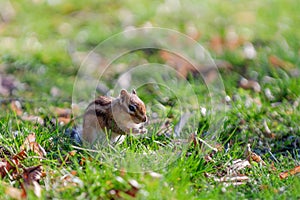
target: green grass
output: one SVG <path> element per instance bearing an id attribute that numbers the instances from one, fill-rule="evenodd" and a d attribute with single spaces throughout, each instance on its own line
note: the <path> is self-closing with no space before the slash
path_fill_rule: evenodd
<path id="1" fill-rule="evenodd" d="M 78 1 L 62 2 L 52 5 L 48 3 L 57 1 L 10 1 L 15 13 L 6 23 L 0 17 L 0 74 L 4 76 L 11 75 L 22 84 L 9 96 L 0 96 L 0 146 L 16 154 L 29 133 L 35 133 L 39 144 L 46 150 L 47 156 L 41 161 L 34 152 L 28 152 L 29 156 L 21 163 L 26 167 L 42 164 L 47 176 L 41 179 L 42 199 L 103 199 L 116 198 L 115 192 L 122 197 L 117 198 L 132 199 L 128 191 L 132 191 L 131 180 L 136 180 L 140 187 L 134 195 L 139 199 L 300 199 L 300 179 L 296 174 L 283 180 L 279 179 L 279 173 L 293 168 L 299 164 L 300 116 L 300 78 L 295 72 L 300 70 L 299 61 L 300 38 L 298 25 L 300 20 L 299 3 L 295 0 L 285 1 L 281 0 L 264 2 L 256 1 L 198 1 L 174 3 L 146 2 L 139 4 L 134 1 L 102 1 L 91 0 L 83 2 Z M 128 137 L 123 144 L 96 153 L 83 149 L 65 134 L 66 129 L 73 128 L 74 123 L 62 126 L 51 123 L 53 107 L 71 108 L 74 82 L 83 57 L 101 42 L 129 26 L 141 27 L 150 23 L 156 27 L 170 28 L 186 34 L 195 28 L 200 36 L 196 40 L 208 50 L 213 58 L 231 62 L 232 69 L 219 69 L 225 89 L 231 100 L 226 106 L 227 111 L 223 126 L 215 129 L 219 136 L 212 141 L 204 137 L 214 126 L 210 118 L 215 115 L 209 112 L 212 108 L 219 108 L 218 105 L 211 105 L 207 89 L 201 77 L 187 78 L 196 96 L 191 96 L 185 82 L 171 73 L 161 81 L 171 86 L 172 92 L 162 85 L 149 84 L 137 89 L 138 93 L 146 104 L 149 117 L 154 113 L 161 122 L 147 126 L 149 133 L 143 137 Z M 173 131 L 183 113 L 190 111 L 192 115 L 182 132 L 182 137 L 187 139 L 191 133 L 197 130 L 198 136 L 221 145 L 223 149 L 211 156 L 214 162 L 205 162 L 205 155 L 211 152 L 205 152 L 191 144 L 176 146 L 172 132 L 166 135 L 157 135 L 163 122 L 169 119 Z M 248 176 L 250 180 L 243 186 L 226 186 L 208 177 L 208 173 L 220 178 L 225 173 L 227 164 L 237 159 L 245 159 L 244 151 L 248 142 L 255 152 L 266 162 L 266 166 L 255 164 L 239 172 Z M 112 71 L 102 77 L 103 84 L 111 89 L 115 86 L 120 75 L 131 67 L 146 63 L 166 64 L 156 51 L 138 51 L 123 56 L 112 63 Z M 231 33 L 254 45 L 257 55 L 254 59 L 245 59 L 243 52 L 243 44 L 231 49 L 226 42 Z M 45 124 L 41 125 L 22 120 L 10 108 L 11 99 L 19 99 L 24 113 L 45 118 Z M 261 87 L 261 93 L 243 89 L 237 85 L 241 76 L 258 81 Z M 8 185 L 20 189 L 20 181 L 13 181 L 7 176 L 0 179 L 0 199 L 11 199 L 5 192 Z M 224 42 L 221 52 L 216 52 L 210 42 L 215 36 Z M 78 93 L 80 109 L 87 104 L 86 90 L 82 88 L 82 95 Z M 270 56 L 275 56 L 285 62 L 283 67 L 273 66 L 269 60 Z M 142 70 L 134 72 L 138 83 L 150 77 Z M 77 151 L 66 163 L 59 163 L 72 149 Z M 203 116 L 195 107 L 197 104 L 208 109 L 209 114 Z M 264 122 L 276 137 L 266 137 Z M 28 189 L 28 199 L 37 199 L 32 189 Z M 265 92 L 269 88 L 274 98 L 270 99 Z M 59 93 L 55 95 L 51 91 L 54 87 L 59 89 Z M 277 170 L 270 170 L 272 162 Z M 161 175 L 156 177 L 149 169 Z M 152 77 L 160 75 L 153 72 Z M 79 117 L 77 125 L 82 123 Z M 118 91 L 112 91 L 117 95 Z"/>

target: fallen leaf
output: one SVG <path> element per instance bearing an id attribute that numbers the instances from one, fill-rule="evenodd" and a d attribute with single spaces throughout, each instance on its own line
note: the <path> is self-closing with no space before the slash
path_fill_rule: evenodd
<path id="1" fill-rule="evenodd" d="M 28 156 L 25 150 L 21 150 L 19 153 L 13 156 L 13 159 L 17 159 L 21 161 L 22 160 L 23 160 L 28 157 Z"/>
<path id="2" fill-rule="evenodd" d="M 71 150 L 73 151 L 67 152 L 69 153 L 62 158 L 64 159 L 59 159 L 58 162 L 62 165 L 68 163 L 70 161 L 70 157 L 74 157 L 76 155 L 77 151 L 75 150 Z"/>
<path id="3" fill-rule="evenodd" d="M 133 186 L 131 187 L 132 188 L 128 190 L 126 191 L 124 192 L 132 197 L 136 197 L 137 194 L 140 189 L 140 187 L 139 183 L 135 180 L 132 179 L 128 181 L 129 185 Z"/>
<path id="4" fill-rule="evenodd" d="M 211 174 L 207 173 L 205 173 L 205 176 L 209 178 L 211 178 L 216 182 L 223 183 L 223 185 L 227 187 L 231 185 L 236 186 L 246 184 L 250 180 L 248 176 L 244 175 L 226 175 L 220 178 L 217 177 Z"/>
<path id="5" fill-rule="evenodd" d="M 217 180 L 219 182 L 241 182 L 248 181 L 249 179 L 249 177 L 244 175 L 239 175 L 235 176 L 225 176 L 218 179 L 215 179 L 215 181 Z"/>
<path id="6" fill-rule="evenodd" d="M 24 173 L 23 171 L 22 177 L 24 181 L 25 185 L 32 185 L 34 181 L 39 182 L 40 180 L 44 175 L 43 171 L 43 167 L 40 165 L 36 165 L 38 166 L 27 167 L 29 168 L 24 168 Z"/>
<path id="7" fill-rule="evenodd" d="M 245 153 L 247 160 L 251 163 L 253 161 L 259 163 L 260 163 L 265 166 L 266 166 L 266 164 L 262 159 L 260 156 L 253 152 L 252 151 L 250 145 L 251 144 L 247 144 L 247 147 Z"/>
<path id="8" fill-rule="evenodd" d="M 241 170 L 246 168 L 247 167 L 251 167 L 251 166 L 248 160 L 245 160 L 237 159 L 232 161 L 231 165 L 228 165 L 227 168 L 227 174 L 231 175 L 234 174 L 239 174 L 239 170 L 240 172 Z"/>
<path id="9" fill-rule="evenodd" d="M 30 145 L 30 149 L 41 157 L 41 158 L 46 157 L 47 153 L 46 152 L 42 146 L 36 142 L 31 142 Z"/>
<path id="10" fill-rule="evenodd" d="M 51 109 L 55 116 L 56 117 L 51 120 L 53 124 L 65 125 L 71 122 L 72 120 L 71 118 L 72 110 L 68 108 L 64 108 L 54 107 L 55 108 L 51 108 Z"/>
<path id="11" fill-rule="evenodd" d="M 35 133 L 30 133 L 25 139 L 23 143 L 20 147 L 21 150 L 27 150 L 27 152 L 30 148 L 30 143 L 34 142 L 36 141 L 36 137 Z"/>
<path id="12" fill-rule="evenodd" d="M 41 198 L 42 189 L 39 183 L 35 181 L 33 181 L 33 190 L 35 195 L 39 198 Z"/>
<path id="13" fill-rule="evenodd" d="M 78 187 L 79 185 L 79 187 L 83 187 L 83 185 L 84 185 L 82 180 L 78 177 L 71 174 L 71 173 L 67 173 L 69 174 L 66 174 L 63 176 L 61 178 L 62 181 L 64 186 L 66 186 L 70 185 Z"/>
<path id="14" fill-rule="evenodd" d="M 72 119 L 69 117 L 58 117 L 58 119 L 57 119 L 59 123 L 59 124 L 64 125 L 65 125 L 71 122 Z"/>
<path id="15" fill-rule="evenodd" d="M 265 130 L 263 132 L 266 137 L 269 138 L 275 139 L 276 137 L 277 136 L 273 133 L 272 133 L 267 124 L 266 119 L 265 121 L 264 119 L 263 124 Z"/>
<path id="16" fill-rule="evenodd" d="M 32 115 L 25 115 L 21 116 L 21 118 L 22 120 L 31 122 L 36 123 L 42 125 L 44 125 L 44 121 L 41 117 Z"/>
<path id="17" fill-rule="evenodd" d="M 15 188 L 10 186 L 6 186 L 5 189 L 5 194 L 9 196 L 9 197 L 13 199 L 22 200 L 26 199 L 26 191 L 22 189 Z"/>
<path id="18" fill-rule="evenodd" d="M 176 70 L 179 77 L 180 78 L 185 77 L 183 78 L 188 78 L 189 73 L 190 74 L 197 78 L 200 74 L 202 79 L 204 79 L 205 83 L 209 83 L 213 82 L 217 77 L 218 79 L 218 73 L 219 73 L 217 69 L 223 69 L 225 70 L 232 69 L 232 64 L 226 61 L 222 60 L 217 60 L 216 59 L 214 63 L 206 63 L 196 64 L 188 62 L 186 59 L 176 54 L 165 51 L 161 50 L 163 51 L 159 51 L 159 54 L 162 59 L 170 66 Z"/>
<path id="19" fill-rule="evenodd" d="M 244 44 L 244 51 L 243 51 L 245 58 L 249 59 L 253 59 L 255 58 L 257 54 L 255 49 L 252 43 L 248 42 Z"/>
<path id="20" fill-rule="evenodd" d="M 193 23 L 187 23 L 185 29 L 185 33 L 194 40 L 198 41 L 199 40 L 201 36 L 201 32 L 197 29 Z"/>
<path id="21" fill-rule="evenodd" d="M 0 95 L 4 96 L 8 96 L 12 95 L 14 89 L 16 89 L 18 83 L 17 82 L 13 76 L 9 76 L 2 74 L 0 74 Z"/>
<path id="22" fill-rule="evenodd" d="M 261 87 L 259 83 L 256 81 L 252 80 L 248 80 L 245 78 L 241 78 L 239 82 L 239 87 L 243 88 L 243 89 L 247 90 L 251 89 L 256 92 L 260 92 L 261 91 Z"/>
<path id="23" fill-rule="evenodd" d="M 277 171 L 276 166 L 275 168 L 274 162 L 272 162 L 270 167 L 271 167 L 272 172 L 273 171 Z"/>
<path id="24" fill-rule="evenodd" d="M 12 159 L 6 158 L 0 160 L 0 177 L 4 178 L 7 174 L 8 175 L 10 176 L 9 172 L 11 172 L 12 176 L 11 175 L 10 179 L 15 179 L 13 178 L 18 177 L 19 173 L 18 169 L 20 166 L 20 165 L 19 161 L 24 160 L 27 156 L 26 152 L 24 150 L 20 152 L 12 157 Z"/>
<path id="25" fill-rule="evenodd" d="M 23 143 L 20 148 L 21 150 L 32 151 L 39 155 L 41 158 L 46 156 L 47 154 L 43 147 L 39 144 L 36 142 L 36 138 L 35 133 L 30 133 L 25 139 Z"/>
<path id="26" fill-rule="evenodd" d="M 77 175 L 77 171 L 73 170 L 70 172 L 71 175 L 76 176 Z"/>
<path id="27" fill-rule="evenodd" d="M 230 27 L 226 30 L 225 44 L 225 48 L 230 50 L 232 51 L 236 49 L 245 43 L 245 40 L 239 35 L 238 34 L 234 28 Z"/>
<path id="28" fill-rule="evenodd" d="M 159 136 L 163 135 L 167 135 L 171 134 L 172 130 L 173 130 L 171 121 L 168 119 L 164 122 L 163 122 L 157 132 L 158 137 Z"/>
<path id="29" fill-rule="evenodd" d="M 270 56 L 269 57 L 269 61 L 273 66 L 282 68 L 283 69 L 288 71 L 296 67 L 291 63 L 283 60 L 273 55 L 272 55 Z"/>
<path id="30" fill-rule="evenodd" d="M 52 97 L 56 97 L 56 98 L 60 96 L 61 94 L 61 93 L 60 89 L 54 86 L 53 86 L 50 91 L 50 93 Z"/>
<path id="31" fill-rule="evenodd" d="M 21 116 L 23 113 L 22 107 L 20 101 L 17 100 L 13 100 L 10 105 L 11 108 L 14 113 L 16 113 L 16 115 Z"/>
<path id="32" fill-rule="evenodd" d="M 268 100 L 273 101 L 275 98 L 272 93 L 270 89 L 268 88 L 267 87 L 264 91 L 265 95 L 266 96 Z"/>
<path id="33" fill-rule="evenodd" d="M 0 158 L 9 157 L 13 156 L 12 155 L 12 152 L 10 150 L 3 146 L 0 146 Z"/>
<path id="34" fill-rule="evenodd" d="M 226 34 L 225 38 L 224 38 L 219 35 L 215 35 L 211 37 L 210 42 L 210 47 L 215 53 L 220 54 L 224 53 L 226 49 L 232 51 L 239 47 L 245 43 L 245 39 L 244 39 L 239 35 L 236 32 L 236 31 L 231 28 L 228 28 L 228 30 L 226 30 Z"/>
<path id="35" fill-rule="evenodd" d="M 153 178 L 162 178 L 163 177 L 162 174 L 160 174 L 156 172 L 151 171 L 147 173 Z"/>
<path id="36" fill-rule="evenodd" d="M 223 47 L 224 43 L 223 39 L 220 36 L 216 35 L 218 36 L 213 36 L 210 40 L 210 48 L 215 52 L 218 54 L 224 53 L 223 52 Z"/>
<path id="37" fill-rule="evenodd" d="M 300 166 L 296 166 L 295 168 L 288 171 L 283 172 L 279 174 L 280 179 L 284 179 L 288 177 L 289 176 L 294 175 L 298 173 L 300 173 Z"/>
<path id="38" fill-rule="evenodd" d="M 70 118 L 72 111 L 72 110 L 68 108 L 64 108 L 54 107 L 55 108 L 51 108 L 51 109 L 55 116 L 60 117 Z"/>
<path id="39" fill-rule="evenodd" d="M 8 23 L 16 17 L 16 10 L 14 8 L 13 3 L 12 5 L 10 1 L 1 1 L 0 4 L 0 15 L 1 21 L 2 19 L 4 23 Z"/>
<path id="40" fill-rule="evenodd" d="M 168 51 L 161 50 L 159 53 L 160 57 L 169 65 L 175 69 L 180 76 L 187 77 L 188 74 L 190 73 L 195 74 L 193 73 L 198 73 L 197 69 L 189 62 L 182 57 L 176 54 L 168 52 Z"/>

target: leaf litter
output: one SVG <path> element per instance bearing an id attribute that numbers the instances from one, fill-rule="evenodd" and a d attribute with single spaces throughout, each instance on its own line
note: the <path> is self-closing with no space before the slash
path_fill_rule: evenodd
<path id="1" fill-rule="evenodd" d="M 25 138 L 24 142 L 20 148 L 20 152 L 14 155 L 8 154 L 1 157 L 0 164 L 0 174 L 1 178 L 8 176 L 11 181 L 17 181 L 22 189 L 15 188 L 11 186 L 5 186 L 5 193 L 12 198 L 19 199 L 25 199 L 27 195 L 27 190 L 32 188 L 36 196 L 40 198 L 41 196 L 41 187 L 39 184 L 40 180 L 46 175 L 43 169 L 42 165 L 26 167 L 21 163 L 29 157 L 27 152 L 31 151 L 39 155 L 39 157 L 45 157 L 46 153 L 44 149 L 36 142 L 35 134 L 31 133 Z M 2 152 L 8 152 L 7 150 Z"/>

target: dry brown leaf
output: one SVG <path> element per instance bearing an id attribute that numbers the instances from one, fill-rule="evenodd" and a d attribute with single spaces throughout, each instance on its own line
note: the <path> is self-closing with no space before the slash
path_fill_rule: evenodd
<path id="1" fill-rule="evenodd" d="M 30 133 L 25 139 L 23 143 L 20 147 L 21 150 L 27 150 L 27 152 L 30 148 L 30 143 L 34 142 L 36 141 L 36 137 L 35 133 Z"/>
<path id="2" fill-rule="evenodd" d="M 35 195 L 39 198 L 41 198 L 42 189 L 40 185 L 37 181 L 33 181 L 33 190 Z"/>
<path id="3" fill-rule="evenodd" d="M 260 92 L 261 91 L 261 87 L 259 83 L 256 81 L 252 80 L 248 80 L 245 78 L 241 78 L 241 80 L 239 82 L 239 87 L 244 88 L 242 89 L 248 90 L 250 89 L 256 92 Z"/>
<path id="4" fill-rule="evenodd" d="M 266 119 L 265 121 L 264 119 L 263 124 L 265 130 L 263 132 L 266 137 L 269 138 L 275 139 L 276 137 L 277 136 L 273 133 L 272 133 L 267 124 Z"/>
<path id="5" fill-rule="evenodd" d="M 64 186 L 70 186 L 68 185 L 79 187 L 77 186 L 81 187 L 83 186 L 83 182 L 82 181 L 79 177 L 75 176 L 70 173 L 68 173 L 61 177 L 61 181 L 62 181 Z"/>
<path id="6" fill-rule="evenodd" d="M 4 146 L 0 146 L 0 158 L 9 157 L 13 156 L 12 155 L 11 151 L 5 147 Z"/>
<path id="7" fill-rule="evenodd" d="M 64 156 L 64 157 L 62 160 L 60 159 L 57 161 L 61 164 L 65 164 L 69 162 L 70 161 L 70 157 L 72 157 L 76 155 L 77 151 L 75 150 L 71 150 L 73 151 L 68 152 L 68 154 Z"/>
<path id="8" fill-rule="evenodd" d="M 19 153 L 13 156 L 13 159 L 23 160 L 28 157 L 26 151 L 25 150 L 21 150 Z"/>
<path id="9" fill-rule="evenodd" d="M 187 23 L 185 29 L 185 33 L 194 40 L 198 41 L 199 40 L 201 36 L 201 32 L 196 28 L 194 24 L 191 23 Z"/>
<path id="10" fill-rule="evenodd" d="M 247 167 L 251 167 L 251 166 L 248 160 L 235 159 L 237 160 L 233 160 L 231 165 L 227 166 L 227 174 L 231 175 L 234 174 L 239 174 L 239 170 L 240 172 L 241 170 L 246 168 Z"/>
<path id="11" fill-rule="evenodd" d="M 253 161 L 259 163 L 260 163 L 265 166 L 266 166 L 266 164 L 262 159 L 260 156 L 253 152 L 252 151 L 250 145 L 251 144 L 247 144 L 247 147 L 245 152 L 245 156 L 246 156 L 248 161 L 251 163 Z"/>
<path id="12" fill-rule="evenodd" d="M 140 189 L 140 187 L 139 183 L 135 180 L 131 179 L 133 180 L 130 180 L 128 181 L 129 185 L 133 186 L 131 187 L 132 188 L 126 191 L 124 192 L 127 194 L 131 196 L 132 197 L 136 197 L 137 194 Z"/>
<path id="13" fill-rule="evenodd" d="M 71 122 L 72 120 L 71 118 L 72 110 L 68 108 L 64 108 L 54 107 L 50 109 L 51 111 L 55 116 L 51 121 L 53 124 L 59 123 L 57 124 L 61 125 L 65 125 Z"/>
<path id="14" fill-rule="evenodd" d="M 26 199 L 26 191 L 24 189 L 20 189 L 9 186 L 6 186 L 5 189 L 5 194 L 9 196 L 9 197 L 13 199 L 22 200 Z"/>
<path id="15" fill-rule="evenodd" d="M 17 84 L 18 84 L 14 77 L 12 76 L 11 76 L 4 74 L 0 74 L 0 95 L 7 96 L 12 95 L 13 90 L 16 89 Z"/>
<path id="16" fill-rule="evenodd" d="M 42 146 L 36 142 L 31 142 L 30 145 L 30 149 L 41 157 L 41 158 L 46 157 L 47 153 L 46 152 Z"/>
<path id="17" fill-rule="evenodd" d="M 275 167 L 274 162 L 272 162 L 270 167 L 271 167 L 272 172 L 273 171 L 277 171 L 277 168 Z"/>
<path id="18" fill-rule="evenodd" d="M 35 141 L 36 139 L 35 133 L 30 133 L 25 139 L 23 144 L 21 145 L 20 149 L 23 150 L 29 151 L 29 150 L 34 152 L 38 154 L 40 157 L 44 157 L 46 156 L 46 152 L 42 146 Z"/>
<path id="19" fill-rule="evenodd" d="M 188 143 L 191 143 L 192 142 L 195 148 L 196 147 L 199 145 L 198 139 L 197 141 L 196 135 L 197 134 L 194 133 L 190 134 L 190 135 L 188 139 Z"/>
<path id="20" fill-rule="evenodd" d="M 159 136 L 163 135 L 167 135 L 171 133 L 172 131 L 173 130 L 171 121 L 168 119 L 162 124 L 161 125 L 159 129 L 158 128 L 157 135 Z"/>
<path id="21" fill-rule="evenodd" d="M 215 159 L 214 161 L 213 158 L 211 156 L 207 154 L 207 155 L 204 156 L 204 161 L 205 159 L 206 163 L 211 162 L 215 163 Z"/>
<path id="22" fill-rule="evenodd" d="M 218 54 L 222 54 L 225 50 L 229 50 L 232 51 L 239 47 L 245 43 L 245 39 L 244 39 L 237 34 L 234 30 L 228 28 L 225 39 L 224 37 L 223 39 L 220 35 L 216 35 L 210 38 L 210 48 L 215 52 Z"/>
<path id="23" fill-rule="evenodd" d="M 77 175 L 77 171 L 73 170 L 70 172 L 71 175 L 76 176 Z"/>
<path id="24" fill-rule="evenodd" d="M 16 115 L 21 116 L 23 113 L 22 107 L 20 101 L 16 100 L 13 100 L 10 105 L 11 109 L 15 114 L 16 112 Z"/>
<path id="25" fill-rule="evenodd" d="M 169 65 L 175 69 L 178 73 L 180 76 L 187 77 L 188 74 L 190 73 L 195 74 L 193 73 L 198 73 L 197 69 L 189 62 L 182 57 L 173 53 L 171 53 L 167 51 L 161 50 L 159 53 L 161 58 Z"/>
<path id="26" fill-rule="evenodd" d="M 42 125 L 44 125 L 44 121 L 41 117 L 32 115 L 25 115 L 21 116 L 21 118 L 22 120 L 31 122 L 36 123 Z"/>
<path id="27" fill-rule="evenodd" d="M 40 180 L 44 175 L 43 171 L 43 167 L 40 165 L 36 166 L 34 166 L 26 168 L 24 168 L 24 173 L 23 171 L 22 177 L 24 181 L 25 184 L 28 185 L 32 185 L 34 181 L 39 182 Z"/>
<path id="28" fill-rule="evenodd" d="M 4 159 L 0 161 L 0 177 L 2 177 L 2 178 L 9 174 L 10 171 L 12 171 L 13 177 L 10 178 L 12 179 L 17 176 L 18 173 L 19 161 L 17 158 L 12 158 L 14 159 L 8 160 Z"/>
<path id="29" fill-rule="evenodd" d="M 236 186 L 245 184 L 249 181 L 249 177 L 245 175 L 226 175 L 220 178 L 214 176 L 214 175 L 206 173 L 206 177 L 211 178 L 216 182 L 223 183 L 225 187 L 232 185 Z"/>
<path id="30" fill-rule="evenodd" d="M 162 178 L 163 176 L 163 175 L 156 172 L 151 171 L 147 173 L 153 178 Z"/>
<path id="31" fill-rule="evenodd" d="M 4 176 L 8 175 L 10 176 L 9 172 L 11 172 L 12 176 L 11 179 L 15 179 L 13 178 L 18 177 L 19 173 L 18 169 L 20 166 L 19 160 L 24 160 L 27 156 L 26 152 L 24 150 L 19 153 L 13 156 L 13 158 L 8 160 L 5 158 L 1 160 L 0 161 L 0 177 L 6 177 Z"/>
<path id="32" fill-rule="evenodd" d="M 59 124 L 63 125 L 67 124 L 71 122 L 71 118 L 69 117 L 58 117 L 57 119 L 59 123 Z"/>
<path id="33" fill-rule="evenodd" d="M 288 171 L 283 172 L 279 174 L 280 179 L 284 179 L 288 177 L 289 176 L 294 175 L 300 173 L 300 166 L 296 166 L 295 168 Z"/>
<path id="34" fill-rule="evenodd" d="M 241 45 L 245 43 L 245 40 L 241 37 L 237 35 L 233 37 L 227 37 L 225 43 L 226 48 L 232 51 L 236 49 L 241 46 Z"/>
<path id="35" fill-rule="evenodd" d="M 251 152 L 251 153 L 248 159 L 249 159 L 250 163 L 252 161 L 258 162 L 256 163 L 262 163 L 265 167 L 266 165 L 266 164 L 262 159 L 260 156 L 253 152 Z"/>
<path id="36" fill-rule="evenodd" d="M 67 108 L 63 108 L 55 107 L 51 109 L 55 116 L 60 117 L 70 118 L 72 112 L 71 109 Z"/>
<path id="37" fill-rule="evenodd" d="M 218 76 L 218 72 L 217 68 L 220 69 L 226 69 L 224 70 L 232 69 L 232 65 L 228 62 L 223 60 L 215 60 L 215 63 L 199 63 L 196 65 L 193 63 L 188 62 L 186 59 L 176 54 L 165 51 L 163 50 L 159 52 L 161 58 L 170 66 L 176 70 L 178 75 L 179 75 L 179 78 L 186 78 L 190 74 L 196 77 L 198 77 L 201 73 L 203 80 L 207 83 L 213 82 Z"/>
<path id="38" fill-rule="evenodd" d="M 248 181 L 249 179 L 249 177 L 244 175 L 237 175 L 235 176 L 225 176 L 218 179 L 215 179 L 215 181 L 222 182 L 241 182 Z"/>
<path id="39" fill-rule="evenodd" d="M 283 69 L 290 71 L 292 69 L 296 67 L 291 63 L 283 60 L 279 58 L 274 55 L 270 55 L 272 56 L 269 56 L 269 61 L 273 66 L 282 68 Z"/>
<path id="40" fill-rule="evenodd" d="M 215 52 L 218 54 L 224 53 L 223 52 L 223 47 L 224 43 L 223 39 L 219 36 L 213 36 L 210 40 L 210 48 Z"/>

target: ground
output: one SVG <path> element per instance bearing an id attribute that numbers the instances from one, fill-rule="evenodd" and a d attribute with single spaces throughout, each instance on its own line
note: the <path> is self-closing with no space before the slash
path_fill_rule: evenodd
<path id="1" fill-rule="evenodd" d="M 43 0 L 13 1 L 5 0 L 0 3 L 0 103 L 2 111 L 0 115 L 0 199 L 44 198 L 71 199 L 220 199 L 300 199 L 299 166 L 300 140 L 299 120 L 300 116 L 300 71 L 299 62 L 300 48 L 299 13 L 300 5 L 296 0 L 258 1 L 143 1 L 139 3 L 132 1 L 79 1 Z M 140 137 L 129 136 L 124 143 L 104 150 L 87 150 L 76 139 L 82 120 L 81 116 L 85 107 L 95 95 L 110 94 L 117 97 L 120 87 L 136 88 L 139 96 L 145 102 L 149 118 L 148 134 Z M 134 47 L 143 45 L 154 40 L 153 44 L 168 44 L 172 49 L 145 48 L 129 52 L 115 59 L 108 59 L 114 51 L 130 50 Z M 137 33 L 122 38 L 121 32 L 148 27 L 164 28 L 159 35 L 151 34 L 137 39 Z M 207 60 L 199 59 L 191 65 L 188 56 L 201 51 Z M 206 50 L 195 50 L 194 41 Z M 96 75 L 107 67 L 101 77 Z M 163 36 L 169 30 L 171 35 Z M 186 37 L 181 41 L 181 33 Z M 181 52 L 175 51 L 178 46 Z"/>

